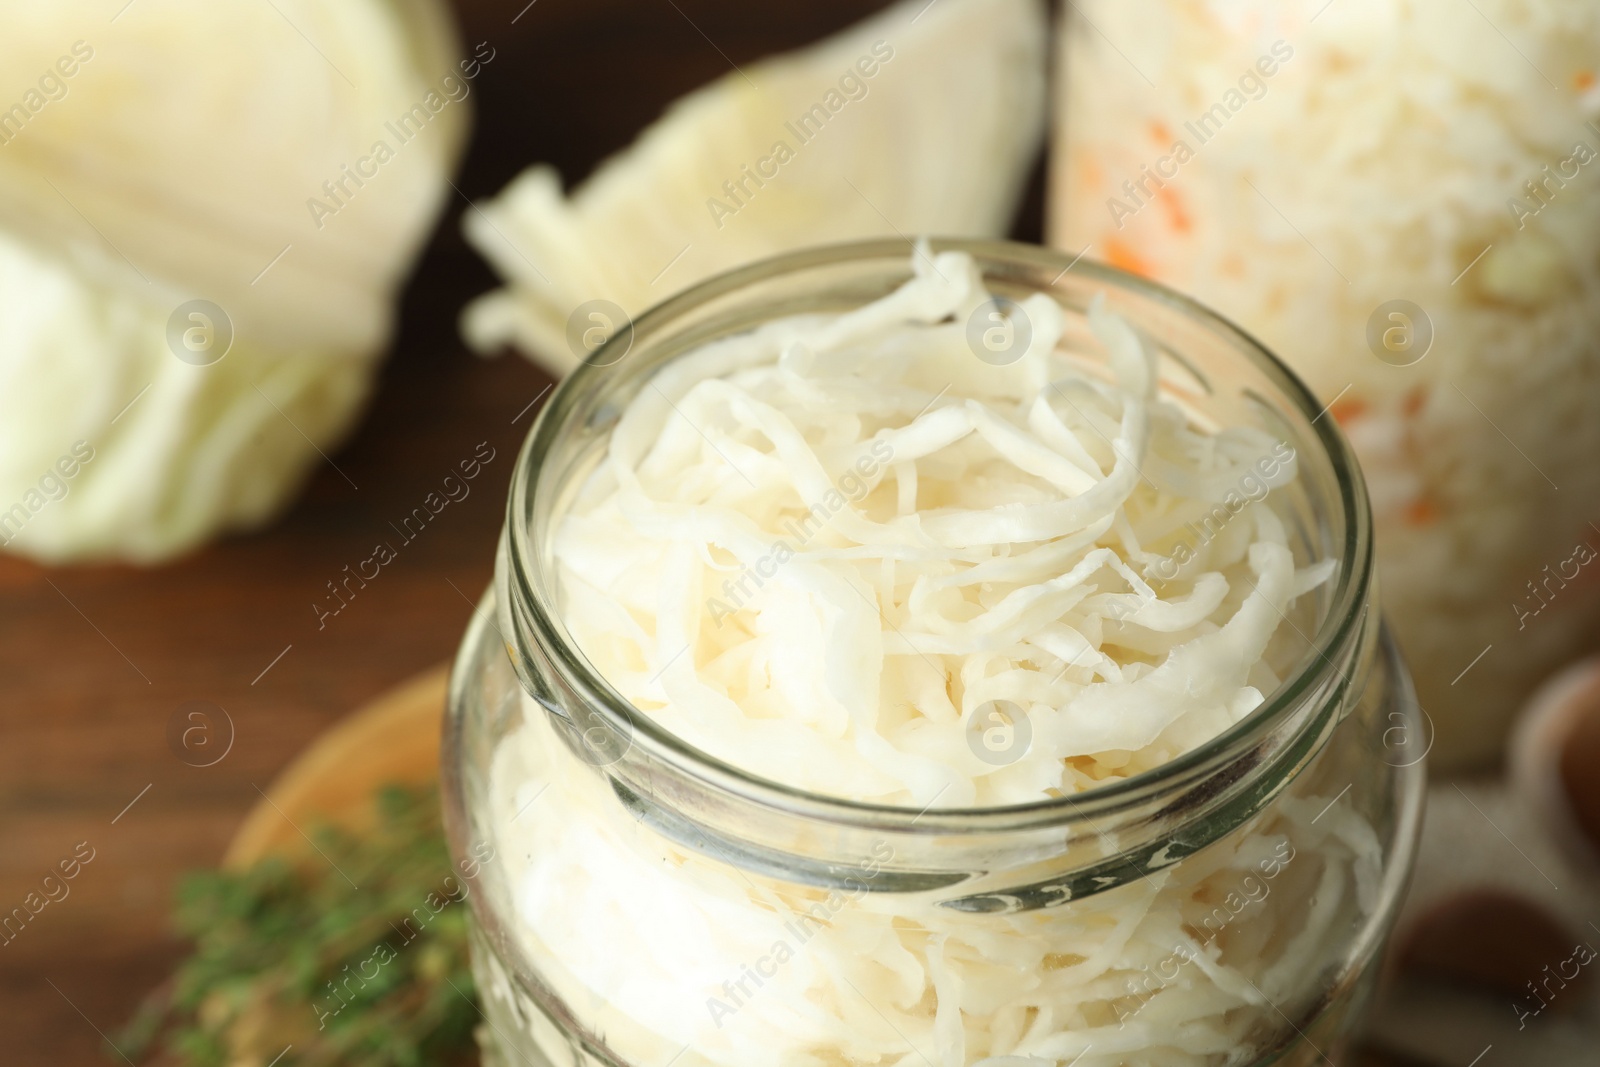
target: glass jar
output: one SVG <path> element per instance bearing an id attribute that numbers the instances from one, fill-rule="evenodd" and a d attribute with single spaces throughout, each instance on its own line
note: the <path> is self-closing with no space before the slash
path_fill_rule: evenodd
<path id="1" fill-rule="evenodd" d="M 710 280 L 646 313 L 559 386 L 518 459 L 493 591 L 467 633 L 453 676 L 444 747 L 444 803 L 452 849 L 468 860 L 469 842 L 493 844 L 473 895 L 474 964 L 483 1000 L 486 1063 L 571 1067 L 838 1067 L 861 1064 L 1015 1067 L 1317 1062 L 1339 1049 L 1363 1011 L 1413 857 L 1427 744 L 1404 669 L 1378 621 L 1366 494 L 1348 447 L 1308 392 L 1262 347 L 1192 301 L 1120 272 L 1037 248 L 989 242 L 933 242 L 972 253 L 992 292 L 1016 299 L 1047 291 L 1066 309 L 1072 336 L 1097 293 L 1161 351 L 1162 390 L 1205 421 L 1262 426 L 1298 451 L 1300 475 L 1281 505 L 1299 562 L 1332 557 L 1339 567 L 1302 618 L 1287 620 L 1284 685 L 1234 728 L 1154 771 L 1070 797 L 977 810 L 881 806 L 818 796 L 753 776 L 688 747 L 633 709 L 580 655 L 557 613 L 549 533 L 630 398 L 680 353 L 784 315 L 851 310 L 909 280 L 910 246 L 892 240 L 798 252 Z"/>
<path id="2" fill-rule="evenodd" d="M 1064 19 L 1050 210 L 1051 243 L 1106 260 L 1191 294 L 1253 332 L 1308 382 L 1349 436 L 1370 484 L 1385 605 L 1438 734 L 1434 763 L 1454 771 L 1497 763 L 1516 714 L 1535 688 L 1600 634 L 1599 528 L 1600 464 L 1600 200 L 1591 194 L 1600 161 L 1600 7 L 1588 0 L 1477 0 L 1473 5 L 1414 0 L 1290 4 L 1277 0 L 1079 0 Z"/>

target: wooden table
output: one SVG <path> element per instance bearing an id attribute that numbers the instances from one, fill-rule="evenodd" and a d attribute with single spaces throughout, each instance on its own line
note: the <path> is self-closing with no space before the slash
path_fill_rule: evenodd
<path id="1" fill-rule="evenodd" d="M 516 356 L 484 361 L 467 353 L 455 333 L 456 312 L 495 279 L 460 237 L 460 199 L 446 215 L 406 293 L 398 339 L 366 422 L 334 459 L 355 485 L 323 466 L 290 514 L 266 530 L 225 540 L 175 563 L 150 570 L 107 566 L 48 569 L 0 557 L 0 913 L 15 907 L 82 841 L 95 852 L 61 901 L 48 905 L 0 954 L 0 1063 L 98 1066 L 117 1059 L 96 1034 L 120 1028 L 142 996 L 165 976 L 182 950 L 167 921 L 175 880 L 186 870 L 215 864 L 258 791 L 309 741 L 341 715 L 424 667 L 451 658 L 477 597 L 486 585 L 515 452 L 533 416 L 518 416 L 550 381 Z M 814 39 L 882 5 L 874 0 L 816 0 L 803 6 L 724 0 L 540 0 L 461 0 L 467 47 L 486 39 L 499 53 L 476 84 L 477 136 L 458 185 L 468 197 L 492 195 L 528 162 L 551 161 L 572 181 L 633 138 L 668 101 L 743 62 Z M 366 557 L 392 518 L 407 512 L 483 440 L 496 452 L 464 501 L 451 505 L 342 612 L 319 631 L 312 605 L 344 567 Z M 235 728 L 231 751 L 212 767 L 190 767 L 168 748 L 168 719 L 187 701 L 208 701 L 225 709 Z M 1037 239 L 1038 180 L 1018 233 Z"/>

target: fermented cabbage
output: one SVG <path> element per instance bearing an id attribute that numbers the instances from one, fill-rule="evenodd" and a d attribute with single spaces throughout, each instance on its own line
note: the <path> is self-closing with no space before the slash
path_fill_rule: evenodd
<path id="1" fill-rule="evenodd" d="M 1097 304 L 1087 317 L 1094 337 L 1066 336 L 1067 314 L 1043 293 L 1016 304 L 992 303 L 970 256 L 920 250 L 905 286 L 856 312 L 781 319 L 683 354 L 657 371 L 622 412 L 605 451 L 556 522 L 552 547 L 562 618 L 581 650 L 628 701 L 682 740 L 743 769 L 815 794 L 919 809 L 1002 805 L 1072 795 L 1159 765 L 1246 717 L 1278 683 L 1276 639 L 1333 569 L 1328 561 L 1297 567 L 1274 496 L 1298 476 L 1294 451 L 1253 426 L 1207 426 L 1158 391 L 1154 353 L 1128 324 Z M 570 754 L 545 707 L 524 695 L 521 722 L 494 753 L 489 818 L 515 902 L 514 938 L 571 1017 L 627 1063 L 725 1067 L 1221 1065 L 1277 1039 L 1323 995 L 1316 979 L 1379 897 L 1381 844 L 1359 810 L 1296 784 L 1239 831 L 1129 883 L 1037 910 L 974 914 L 942 906 L 939 892 L 867 892 L 892 846 L 831 891 L 737 865 L 713 844 L 686 848 L 620 805 L 609 778 Z M 537 1011 L 518 1010 L 532 1041 L 557 1059 L 565 1054 Z M 491 1000 L 518 998 L 494 958 L 480 958 Z"/>
<path id="2" fill-rule="evenodd" d="M 836 318 L 784 319 L 709 345 L 666 366 L 624 411 L 601 464 L 554 535 L 569 629 L 584 652 L 629 701 L 688 743 L 737 766 L 820 794 L 919 807 L 1005 804 L 1078 791 L 1159 765 L 1247 716 L 1280 681 L 1266 654 L 1297 596 L 1329 575 L 1329 562 L 1297 570 L 1283 522 L 1265 498 L 1297 475 L 1294 450 L 1252 426 L 1203 427 L 1157 393 L 1155 356 L 1124 321 L 1098 308 L 1088 318 L 1106 354 L 1099 373 L 1058 349 L 1066 315 L 1047 294 L 1000 312 L 967 254 L 916 255 L 916 278 L 888 298 Z M 1016 350 L 999 366 L 970 337 L 972 320 L 984 329 L 1010 330 Z M 1016 759 L 991 751 L 1015 728 Z"/>
<path id="3" fill-rule="evenodd" d="M 1371 490 L 1384 601 L 1439 737 L 1433 759 L 1453 769 L 1494 764 L 1520 703 L 1564 659 L 1594 643 L 1600 608 L 1591 562 L 1600 546 L 1595 507 L 1600 485 L 1600 201 L 1592 194 L 1600 151 L 1600 6 L 1589 0 L 1422 0 L 1294 5 L 1268 0 L 1078 0 L 1067 46 L 1052 197 L 1051 239 L 1187 291 L 1250 329 L 1311 384 L 1350 437 Z"/>

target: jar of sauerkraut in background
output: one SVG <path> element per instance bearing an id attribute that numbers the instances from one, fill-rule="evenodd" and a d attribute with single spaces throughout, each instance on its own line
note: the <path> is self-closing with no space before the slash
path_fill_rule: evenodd
<path id="1" fill-rule="evenodd" d="M 1371 492 L 1386 606 L 1438 736 L 1434 757 L 1449 768 L 1494 761 L 1520 702 L 1557 664 L 1593 642 L 1600 611 L 1595 560 L 1600 537 L 1600 196 L 1600 8 L 1590 0 L 1303 0 L 1078 0 L 1064 22 L 1062 103 L 1053 164 L 1051 241 L 1186 290 L 1242 324 L 1307 379 L 1356 448 Z"/>
<path id="2" fill-rule="evenodd" d="M 709 344 L 794 315 L 835 316 L 886 297 L 913 274 L 906 244 L 881 242 L 801 252 L 713 279 L 645 314 L 561 384 L 529 436 L 515 475 L 495 585 L 465 639 L 453 676 L 443 758 L 446 819 L 453 850 L 488 840 L 496 850 L 473 895 L 474 964 L 484 1002 L 486 1063 L 609 1067 L 757 1067 L 927 1063 L 1016 1067 L 1320 1062 L 1341 1047 L 1364 1008 L 1410 866 L 1420 811 L 1424 736 L 1404 669 L 1378 622 L 1366 493 L 1347 446 L 1312 396 L 1260 346 L 1187 299 L 1120 273 L 1043 250 L 977 242 L 934 243 L 970 253 L 990 292 L 1020 302 L 1047 293 L 1064 309 L 1064 343 L 1091 347 L 1083 322 L 1097 295 L 1158 353 L 1159 391 L 1205 425 L 1257 427 L 1296 452 L 1298 479 L 1271 495 L 1297 561 L 1334 560 L 1331 579 L 1295 603 L 1268 655 L 1280 684 L 1231 727 L 1151 770 L 1070 795 L 985 807 L 871 804 L 787 786 L 689 745 L 636 708 L 592 665 L 570 633 L 552 555 L 554 536 L 632 401 Z"/>

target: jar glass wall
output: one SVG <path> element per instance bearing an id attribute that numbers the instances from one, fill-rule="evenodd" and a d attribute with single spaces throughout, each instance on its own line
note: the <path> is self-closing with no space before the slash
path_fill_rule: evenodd
<path id="1" fill-rule="evenodd" d="M 908 245 L 882 241 L 799 253 L 713 280 L 649 312 L 562 385 L 532 431 L 516 471 L 494 591 L 466 637 L 453 680 L 444 758 L 446 818 L 454 850 L 487 840 L 496 848 L 474 894 L 475 952 L 492 1062 L 631 1067 L 889 1064 L 960 1065 L 1310 1063 L 1334 1052 L 1360 1013 L 1410 865 L 1421 798 L 1422 733 L 1403 668 L 1379 629 L 1365 494 L 1346 445 L 1301 385 L 1247 337 L 1186 299 L 1105 268 L 1018 245 L 936 241 L 972 253 L 992 292 L 1015 298 L 1046 291 L 1067 310 L 1071 339 L 1097 294 L 1161 351 L 1161 391 L 1202 423 L 1259 426 L 1296 449 L 1301 474 L 1279 503 L 1298 562 L 1336 559 L 1336 577 L 1293 611 L 1273 648 L 1284 684 L 1230 731 L 1155 770 L 1078 795 L 992 809 L 909 809 L 819 797 L 753 776 L 686 746 L 629 706 L 573 647 L 557 612 L 548 534 L 629 398 L 682 352 L 784 315 L 851 310 L 892 291 L 910 276 Z"/>

